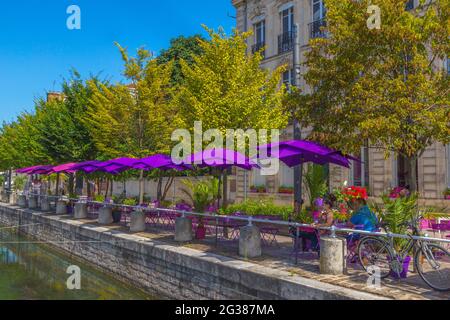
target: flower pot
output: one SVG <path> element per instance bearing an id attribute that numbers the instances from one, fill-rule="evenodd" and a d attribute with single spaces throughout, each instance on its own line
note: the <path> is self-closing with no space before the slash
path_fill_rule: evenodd
<path id="1" fill-rule="evenodd" d="M 409 268 L 412 259 L 410 256 L 406 256 L 403 262 L 403 269 L 399 276 L 396 272 L 391 271 L 390 275 L 394 278 L 397 279 L 406 279 L 408 274 Z"/>
<path id="2" fill-rule="evenodd" d="M 114 223 L 120 223 L 122 218 L 122 213 L 123 212 L 119 211 L 116 210 L 112 212 L 113 222 Z"/>
<path id="3" fill-rule="evenodd" d="M 198 226 L 196 230 L 196 238 L 197 240 L 201 240 L 205 239 L 206 235 L 206 228 L 203 226 Z"/>

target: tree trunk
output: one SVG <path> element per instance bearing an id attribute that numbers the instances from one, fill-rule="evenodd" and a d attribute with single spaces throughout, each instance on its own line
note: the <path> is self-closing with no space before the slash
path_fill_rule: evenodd
<path id="1" fill-rule="evenodd" d="M 114 180 L 112 178 L 110 181 L 110 196 L 112 199 L 113 193 Z"/>
<path id="2" fill-rule="evenodd" d="M 139 200 L 140 204 L 143 204 L 144 200 L 144 171 L 142 170 L 140 171 L 139 184 Z"/>
<path id="3" fill-rule="evenodd" d="M 412 192 L 417 192 L 418 190 L 418 185 L 417 168 L 418 170 L 417 163 L 417 157 L 413 156 L 414 157 L 407 158 L 406 164 L 407 166 L 407 175 L 406 180 L 409 186 L 409 190 Z"/>
<path id="4" fill-rule="evenodd" d="M 226 170 L 224 170 L 223 175 L 223 201 L 222 205 L 224 209 L 227 207 L 228 203 L 228 171 Z"/>
<path id="5" fill-rule="evenodd" d="M 88 198 L 93 198 L 92 195 L 91 185 L 91 181 L 89 180 L 87 180 L 87 192 Z"/>
<path id="6" fill-rule="evenodd" d="M 75 193 L 77 196 L 81 196 L 83 193 L 84 180 L 83 176 L 77 174 L 75 178 Z"/>
<path id="7" fill-rule="evenodd" d="M 55 195 L 58 196 L 60 195 L 60 190 L 59 186 L 60 182 L 60 173 L 57 173 L 56 185 L 55 190 Z"/>
<path id="8" fill-rule="evenodd" d="M 69 174 L 68 189 L 69 196 L 74 194 L 74 189 L 75 179 L 74 174 Z"/>
<path id="9" fill-rule="evenodd" d="M 175 178 L 176 177 L 172 176 L 170 177 L 169 177 L 164 189 L 164 191 L 161 198 L 161 201 L 165 201 L 167 197 L 167 195 L 172 186 L 174 182 Z"/>
<path id="10" fill-rule="evenodd" d="M 162 190 L 163 178 L 161 177 L 158 178 L 157 187 L 157 199 L 160 203 L 161 202 L 163 197 Z"/>
<path id="11" fill-rule="evenodd" d="M 105 196 L 105 200 L 108 196 L 109 190 L 109 179 L 106 179 L 106 185 Z"/>

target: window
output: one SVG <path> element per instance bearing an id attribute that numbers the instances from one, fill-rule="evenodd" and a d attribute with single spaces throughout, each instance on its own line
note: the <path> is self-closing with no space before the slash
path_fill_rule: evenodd
<path id="1" fill-rule="evenodd" d="M 255 41 L 256 45 L 257 44 L 265 43 L 265 22 L 264 20 L 259 22 L 254 25 Z"/>
<path id="2" fill-rule="evenodd" d="M 263 20 L 253 25 L 255 26 L 254 27 L 254 36 L 255 34 L 254 44 L 252 48 L 252 53 L 254 53 L 260 51 L 261 49 L 265 47 L 265 20 Z M 262 52 L 262 55 L 265 56 L 265 52 Z"/>
<path id="3" fill-rule="evenodd" d="M 414 9 L 415 5 L 414 0 L 409 0 L 406 4 L 406 10 L 410 10 Z"/>
<path id="4" fill-rule="evenodd" d="M 294 9 L 295 8 L 291 7 L 287 9 L 286 9 L 281 12 L 282 20 L 281 18 L 282 24 L 282 30 L 283 34 L 290 33 L 293 31 L 294 19 Z"/>
<path id="5" fill-rule="evenodd" d="M 326 14 L 326 9 L 324 5 L 323 0 L 312 0 L 313 2 L 312 6 L 313 8 L 313 22 L 318 21 L 319 21 L 325 18 Z"/>
<path id="6" fill-rule="evenodd" d="M 294 44 L 294 8 L 290 7 L 281 11 L 281 26 L 282 34 L 278 38 L 278 53 L 281 54 L 293 50 Z"/>
<path id="7" fill-rule="evenodd" d="M 326 9 L 322 0 L 312 0 L 312 21 L 309 25 L 310 31 L 310 36 L 312 39 L 321 37 L 325 37 L 326 35 L 322 28 L 326 27 L 326 23 L 325 19 L 326 13 Z"/>
<path id="8" fill-rule="evenodd" d="M 289 90 L 291 86 L 295 86 L 296 83 L 295 78 L 295 73 L 293 69 L 292 69 L 285 71 L 283 74 L 283 84 L 286 85 L 287 89 Z"/>
<path id="9" fill-rule="evenodd" d="M 368 144 L 361 149 L 361 153 L 354 156 L 360 159 L 360 161 L 353 161 L 351 169 L 351 181 L 354 186 L 367 187 L 369 186 L 369 151 Z"/>

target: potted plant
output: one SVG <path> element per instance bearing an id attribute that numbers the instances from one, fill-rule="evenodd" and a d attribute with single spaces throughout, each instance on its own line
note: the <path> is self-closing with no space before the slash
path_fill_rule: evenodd
<path id="1" fill-rule="evenodd" d="M 253 193 L 257 193 L 258 192 L 258 188 L 255 186 L 253 184 L 250 188 L 250 192 Z"/>
<path id="2" fill-rule="evenodd" d="M 294 193 L 294 189 L 293 187 L 281 186 L 278 191 L 281 194 L 292 194 Z"/>
<path id="3" fill-rule="evenodd" d="M 184 180 L 182 183 L 188 187 L 180 189 L 191 201 L 195 211 L 201 213 L 205 212 L 210 205 L 217 200 L 218 190 L 218 179 L 212 179 L 209 181 L 193 182 L 189 180 Z M 196 239 L 204 239 L 206 235 L 206 230 L 203 217 L 199 217 L 198 225 L 196 231 Z"/>
<path id="4" fill-rule="evenodd" d="M 417 222 L 420 214 L 418 203 L 419 194 L 415 193 L 407 197 L 392 198 L 391 195 L 386 195 L 382 197 L 383 201 L 383 209 L 376 206 L 373 209 L 378 212 L 380 220 L 382 221 L 384 226 L 388 232 L 398 234 L 408 234 L 408 224 Z M 400 277 L 402 278 L 406 278 L 408 273 L 412 252 L 403 260 L 405 261 L 398 261 L 403 264 L 403 269 L 400 274 L 392 273 L 391 275 L 396 278 Z M 405 246 L 408 240 L 406 239 L 394 238 L 394 247 L 397 252 L 400 252 Z"/>
<path id="5" fill-rule="evenodd" d="M 257 192 L 260 193 L 266 193 L 267 191 L 267 190 L 266 186 L 262 185 L 258 186 L 257 187 Z"/>
<path id="6" fill-rule="evenodd" d="M 450 200 L 450 188 L 447 188 L 445 192 L 444 193 L 445 200 Z"/>

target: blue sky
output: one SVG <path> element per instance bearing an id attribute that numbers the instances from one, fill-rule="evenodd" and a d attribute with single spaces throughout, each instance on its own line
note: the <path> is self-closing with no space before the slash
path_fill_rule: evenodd
<path id="1" fill-rule="evenodd" d="M 213 28 L 223 26 L 228 33 L 235 25 L 235 20 L 227 15 L 235 16 L 235 11 L 229 0 L 55 0 L 18 0 L 14 1 L 2 1 L 0 5 L 0 121 L 11 121 L 22 111 L 33 109 L 33 102 L 36 97 L 44 96 L 47 91 L 56 91 L 60 89 L 61 78 L 67 77 L 71 68 L 75 68 L 85 77 L 91 74 L 99 74 L 120 82 L 122 67 L 120 56 L 113 42 L 117 41 L 123 46 L 129 48 L 130 53 L 141 46 L 156 52 L 168 46 L 171 38 L 181 35 L 204 34 L 201 23 Z M 66 12 L 68 5 L 77 4 L 81 10 L 81 30 L 67 30 L 66 21 L 69 16 Z"/>

